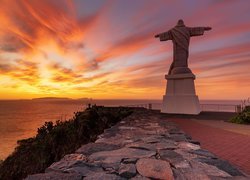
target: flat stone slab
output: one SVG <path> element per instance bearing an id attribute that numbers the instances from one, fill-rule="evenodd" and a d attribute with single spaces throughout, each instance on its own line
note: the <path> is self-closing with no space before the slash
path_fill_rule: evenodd
<path id="1" fill-rule="evenodd" d="M 87 156 L 97 152 L 103 151 L 107 151 L 119 149 L 120 147 L 120 146 L 112 144 L 102 143 L 91 143 L 84 145 L 75 152 L 77 153 L 87 155 Z"/>
<path id="2" fill-rule="evenodd" d="M 134 113 L 112 127 L 106 130 L 98 138 L 96 142 L 83 145 L 74 153 L 67 155 L 59 161 L 54 163 L 46 169 L 46 173 L 40 174 L 30 175 L 26 178 L 30 180 L 37 179 L 66 179 L 109 180 L 116 180 L 131 179 L 135 180 L 162 179 L 175 179 L 179 180 L 186 179 L 199 179 L 203 180 L 212 179 L 250 179 L 235 167 L 226 161 L 220 159 L 215 155 L 208 151 L 201 148 L 199 142 L 193 141 L 191 137 L 178 128 L 171 122 L 169 122 L 165 115 L 158 112 L 144 109 L 137 109 Z"/>
<path id="3" fill-rule="evenodd" d="M 151 157 L 155 155 L 156 153 L 155 151 L 151 151 L 142 149 L 137 149 L 124 147 L 120 149 L 111 151 L 104 151 L 95 153 L 89 156 L 89 161 L 92 162 L 99 163 L 97 162 L 104 163 L 116 163 L 116 162 L 120 163 L 123 158 L 136 158 L 138 159 L 147 157 Z"/>

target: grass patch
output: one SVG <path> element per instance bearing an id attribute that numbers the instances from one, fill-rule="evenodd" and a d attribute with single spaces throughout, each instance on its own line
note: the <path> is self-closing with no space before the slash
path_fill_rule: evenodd
<path id="1" fill-rule="evenodd" d="M 0 180 L 19 179 L 23 179 L 29 174 L 40 173 L 42 172 L 55 161 L 59 161 L 64 155 L 72 153 L 82 145 L 96 140 L 97 136 L 102 133 L 105 129 L 110 127 L 119 121 L 132 113 L 132 109 L 123 107 L 101 107 L 95 106 L 84 111 L 75 113 L 74 117 L 66 122 L 58 121 L 54 124 L 51 122 L 46 122 L 42 127 L 38 128 L 37 135 L 34 137 L 18 141 L 18 145 L 13 153 L 2 162 L 0 162 Z"/>

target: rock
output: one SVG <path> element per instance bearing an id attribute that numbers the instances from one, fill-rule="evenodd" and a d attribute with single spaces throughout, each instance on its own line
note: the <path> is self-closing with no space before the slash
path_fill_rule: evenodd
<path id="1" fill-rule="evenodd" d="M 132 143 L 135 141 L 131 139 L 127 139 L 123 141 L 123 144 L 127 144 Z"/>
<path id="2" fill-rule="evenodd" d="M 118 172 L 118 170 L 120 166 L 120 160 L 119 162 L 113 163 L 109 163 L 99 162 L 99 163 L 105 171 L 107 171 L 111 173 Z"/>
<path id="3" fill-rule="evenodd" d="M 178 145 L 179 148 L 187 150 L 196 150 L 200 149 L 200 146 L 192 143 L 186 142 L 179 142 Z"/>
<path id="4" fill-rule="evenodd" d="M 60 161 L 54 163 L 45 170 L 45 172 L 56 171 L 61 172 L 59 171 L 64 171 L 64 170 L 74 166 L 75 165 L 82 163 L 84 164 L 86 161 L 86 157 L 84 155 L 80 154 L 70 154 L 65 156 L 64 155 L 64 159 L 63 157 Z"/>
<path id="5" fill-rule="evenodd" d="M 126 145 L 126 147 L 137 149 L 148 150 L 155 151 L 156 150 L 156 146 L 153 144 L 148 144 L 144 142 L 141 141 L 132 143 Z"/>
<path id="6" fill-rule="evenodd" d="M 110 174 L 116 174 L 117 173 L 117 169 L 116 169 L 112 167 L 103 167 L 104 170 Z"/>
<path id="7" fill-rule="evenodd" d="M 165 137 L 158 135 L 152 135 L 148 136 L 140 139 L 144 142 L 147 143 L 156 143 L 161 142 L 161 138 L 162 139 Z"/>
<path id="8" fill-rule="evenodd" d="M 173 169 L 174 177 L 175 180 L 211 180 L 205 173 L 201 172 L 196 172 L 191 169 L 187 168 L 185 172 L 183 172 L 178 169 Z"/>
<path id="9" fill-rule="evenodd" d="M 196 171 L 205 172 L 206 175 L 211 176 L 219 177 L 228 178 L 233 176 L 230 175 L 226 172 L 217 168 L 216 166 L 210 165 L 203 163 L 195 161 L 191 161 L 190 164 L 191 162 L 192 169 Z"/>
<path id="10" fill-rule="evenodd" d="M 89 156 L 89 161 L 95 162 L 108 163 L 116 163 L 121 162 L 122 159 L 127 158 L 141 158 L 150 157 L 156 154 L 156 152 L 152 151 L 138 149 L 134 149 L 125 147 L 120 149 L 111 151 L 105 151 L 94 153 L 93 154 Z"/>
<path id="11" fill-rule="evenodd" d="M 121 164 L 120 168 L 119 169 L 119 175 L 122 177 L 127 178 L 131 178 L 135 176 L 136 174 L 136 168 L 134 164 Z"/>
<path id="12" fill-rule="evenodd" d="M 177 147 L 174 143 L 173 141 L 163 141 L 155 144 L 157 150 L 173 150 L 177 148 Z"/>
<path id="13" fill-rule="evenodd" d="M 183 134 L 171 134 L 169 137 L 169 139 L 176 141 L 176 142 L 187 141 L 186 136 Z"/>
<path id="14" fill-rule="evenodd" d="M 189 180 L 198 179 L 210 179 L 210 177 L 222 178 L 228 179 L 226 178 L 231 178 L 231 175 L 221 170 L 214 166 L 209 165 L 192 160 L 192 161 L 188 162 L 190 163 L 190 167 L 180 168 L 174 169 L 174 173 L 175 179 L 191 179 Z"/>
<path id="15" fill-rule="evenodd" d="M 182 149 L 178 148 L 180 149 L 176 149 L 173 151 L 179 154 L 185 159 L 189 161 L 197 158 L 199 156 L 197 154 L 191 153 L 187 150 Z"/>
<path id="16" fill-rule="evenodd" d="M 188 141 L 192 140 L 192 137 L 190 135 L 186 134 L 185 135 L 185 136 Z"/>
<path id="17" fill-rule="evenodd" d="M 79 175 L 85 176 L 90 173 L 94 172 L 98 172 L 102 171 L 102 168 L 100 167 L 94 166 L 96 165 L 83 166 L 79 165 L 79 166 L 72 167 L 64 170 L 65 173 L 70 173 L 81 174 Z"/>
<path id="18" fill-rule="evenodd" d="M 51 173 L 37 174 L 33 175 L 29 175 L 26 179 L 27 180 L 82 180 L 82 176 L 78 174 L 68 173 L 63 173 L 53 172 L 49 172 Z"/>
<path id="19" fill-rule="evenodd" d="M 63 160 L 68 161 L 75 160 L 86 161 L 86 156 L 85 156 L 81 154 L 67 154 L 69 155 L 65 155 L 63 158 Z"/>
<path id="20" fill-rule="evenodd" d="M 233 176 L 243 176 L 243 174 L 237 169 L 230 164 L 226 161 L 219 159 L 215 159 L 201 158 L 197 158 L 198 161 L 204 163 L 215 166 L 219 169 L 224 171 Z"/>
<path id="21" fill-rule="evenodd" d="M 190 168 L 191 167 L 188 161 L 187 160 L 183 160 L 185 161 L 178 162 L 174 164 L 174 167 L 177 168 Z"/>
<path id="22" fill-rule="evenodd" d="M 147 143 L 140 141 L 132 143 L 126 145 L 126 147 L 138 149 L 149 150 L 154 151 L 164 149 L 170 149 L 172 150 L 177 148 L 177 147 L 174 143 L 173 141 L 162 140 L 159 142 L 155 142 L 155 140 L 152 141 L 156 143 Z M 150 142 L 152 142 L 151 140 Z"/>
<path id="23" fill-rule="evenodd" d="M 138 159 L 136 158 L 124 158 L 123 160 L 122 158 L 122 163 L 127 164 L 135 164 L 136 163 Z"/>
<path id="24" fill-rule="evenodd" d="M 177 164 L 185 160 L 184 159 L 180 154 L 179 154 L 174 151 L 170 150 L 161 150 L 159 151 L 160 159 L 165 160 L 169 162 L 175 166 Z"/>
<path id="25" fill-rule="evenodd" d="M 124 135 L 122 135 L 116 132 L 116 135 L 114 135 L 110 137 L 105 137 L 106 135 L 105 136 L 101 138 L 96 140 L 95 143 L 104 143 L 109 144 L 116 145 L 121 147 L 129 143 L 132 143 L 129 141 L 130 142 L 125 142 L 128 141 L 124 139 Z"/>
<path id="26" fill-rule="evenodd" d="M 184 132 L 179 129 L 173 128 L 169 130 L 168 133 L 171 134 L 184 134 Z"/>
<path id="27" fill-rule="evenodd" d="M 89 143 L 87 144 L 82 146 L 75 152 L 78 153 L 83 154 L 88 156 L 94 153 L 102 151 L 109 151 L 113 150 L 118 149 L 121 147 L 118 145 L 103 143 Z"/>
<path id="28" fill-rule="evenodd" d="M 173 178 L 173 174 L 169 163 L 165 161 L 161 160 L 146 158 L 141 158 L 143 159 L 139 159 L 136 164 L 137 171 L 143 176 L 150 178 L 159 179 L 165 179 L 172 180 Z"/>
<path id="29" fill-rule="evenodd" d="M 187 141 L 191 143 L 193 144 L 200 145 L 202 144 L 198 141 L 192 140 L 193 139 Z"/>
<path id="30" fill-rule="evenodd" d="M 211 158 L 217 158 L 215 155 L 210 152 L 206 150 L 200 149 L 196 150 L 190 150 L 189 152 L 194 154 L 198 154 L 197 155 Z"/>

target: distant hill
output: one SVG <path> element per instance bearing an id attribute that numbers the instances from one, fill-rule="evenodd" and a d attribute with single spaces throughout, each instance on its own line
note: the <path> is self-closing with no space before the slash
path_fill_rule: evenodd
<path id="1" fill-rule="evenodd" d="M 44 101 L 57 100 L 73 100 L 71 98 L 61 97 L 43 97 L 39 98 L 33 98 L 32 100 Z"/>
<path id="2" fill-rule="evenodd" d="M 79 98 L 77 100 L 92 101 L 94 99 L 90 98 Z"/>
<path id="3" fill-rule="evenodd" d="M 75 99 L 64 97 L 43 97 L 39 98 L 34 98 L 31 100 L 38 101 L 60 101 L 65 100 L 63 101 L 68 100 L 76 100 L 87 101 L 91 101 L 94 99 L 90 98 L 81 98 Z"/>

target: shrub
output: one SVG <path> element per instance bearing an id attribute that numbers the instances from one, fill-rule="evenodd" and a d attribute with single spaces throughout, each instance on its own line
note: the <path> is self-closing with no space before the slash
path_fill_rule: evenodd
<path id="1" fill-rule="evenodd" d="M 54 162 L 60 160 L 65 155 L 73 152 L 82 145 L 95 140 L 99 134 L 103 133 L 104 129 L 111 126 L 132 113 L 132 108 L 119 107 L 113 108 L 93 106 L 95 107 L 89 108 L 82 112 L 77 112 L 72 119 L 64 122 L 58 121 L 54 124 L 51 122 L 46 122 L 42 127 L 38 128 L 37 135 L 31 138 L 17 141 L 18 145 L 13 153 L 4 161 L 0 165 L 0 180 L 19 179 L 23 179 L 29 174 L 45 172 L 43 171 Z"/>
<path id="2" fill-rule="evenodd" d="M 248 106 L 246 106 L 244 110 L 240 113 L 231 119 L 230 122 L 241 124 L 250 124 L 250 107 Z"/>

